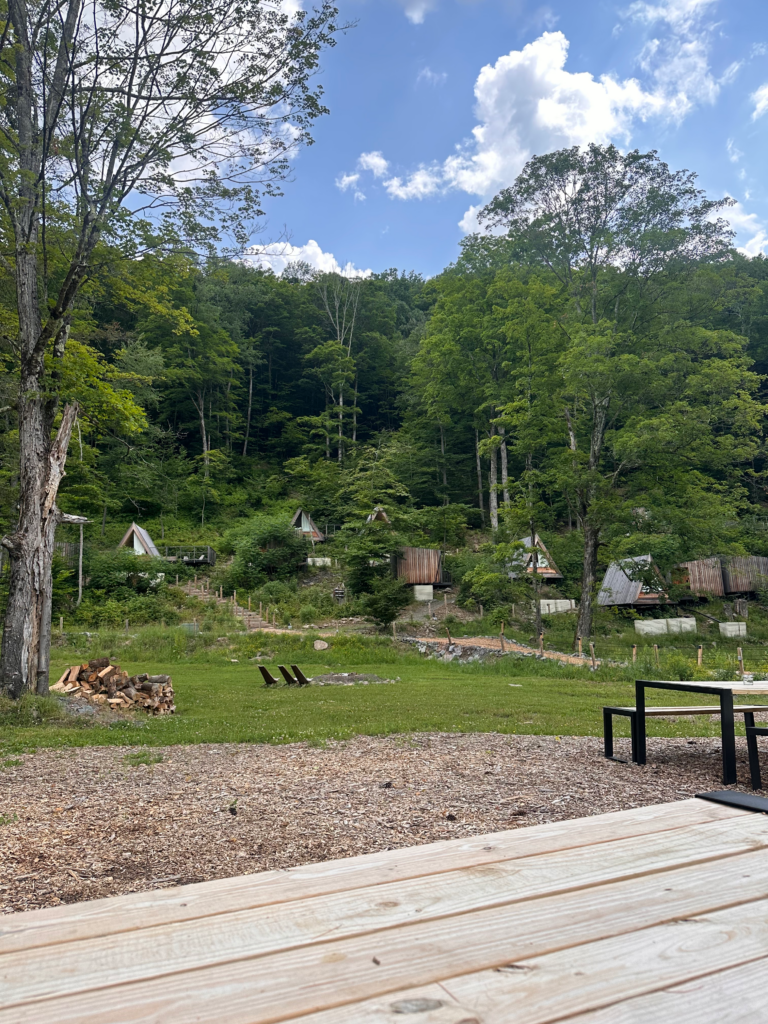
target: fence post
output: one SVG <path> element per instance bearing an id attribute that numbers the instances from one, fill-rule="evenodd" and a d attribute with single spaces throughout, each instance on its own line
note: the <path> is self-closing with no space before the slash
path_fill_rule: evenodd
<path id="1" fill-rule="evenodd" d="M 544 634 L 542 631 L 539 635 L 539 652 L 543 657 L 544 649 Z"/>
<path id="2" fill-rule="evenodd" d="M 636 663 L 637 657 L 637 645 L 633 643 L 632 648 L 632 660 L 633 664 Z"/>
<path id="3" fill-rule="evenodd" d="M 742 648 L 738 646 L 737 651 L 737 656 L 739 667 L 739 672 L 742 676 L 744 673 L 744 664 Z"/>
<path id="4" fill-rule="evenodd" d="M 658 644 L 653 644 L 655 660 L 656 667 L 659 667 L 660 664 L 659 659 L 659 653 Z"/>
<path id="5" fill-rule="evenodd" d="M 578 654 L 580 658 L 582 655 L 582 640 L 581 636 L 577 636 L 578 650 Z"/>
<path id="6" fill-rule="evenodd" d="M 591 662 L 591 666 L 593 670 L 596 669 L 596 662 L 594 645 L 593 641 L 589 643 Z"/>
<path id="7" fill-rule="evenodd" d="M 504 640 L 504 624 L 502 621 L 500 629 L 500 648 L 502 653 L 506 652 L 505 651 Z"/>
<path id="8" fill-rule="evenodd" d="M 125 632 L 128 632 L 129 626 L 129 620 L 127 619 L 125 619 Z"/>
<path id="9" fill-rule="evenodd" d="M 697 662 L 698 666 L 703 666 L 703 645 L 699 644 L 698 647 L 697 658 Z"/>
<path id="10" fill-rule="evenodd" d="M 60 616 L 60 620 L 59 624 L 60 632 L 63 633 L 63 616 Z"/>
<path id="11" fill-rule="evenodd" d="M 248 610 L 250 613 L 251 609 L 251 597 L 249 594 L 248 601 Z"/>

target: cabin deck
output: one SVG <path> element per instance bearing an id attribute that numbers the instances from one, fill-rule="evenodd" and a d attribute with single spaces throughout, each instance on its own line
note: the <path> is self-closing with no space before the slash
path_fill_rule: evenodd
<path id="1" fill-rule="evenodd" d="M 557 1019 L 597 1024 L 764 1020 L 768 957 L 768 816 L 696 799 L 294 868 L 6 916 L 0 919 L 0 1024 L 192 1024 L 256 1024 L 299 1020 L 306 1024 L 379 1024 L 409 1020 L 423 1024 L 539 1024 Z"/>

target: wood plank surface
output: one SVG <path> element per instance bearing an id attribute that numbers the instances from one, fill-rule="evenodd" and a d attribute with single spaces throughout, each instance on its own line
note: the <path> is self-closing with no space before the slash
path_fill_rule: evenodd
<path id="1" fill-rule="evenodd" d="M 619 1003 L 598 1011 L 567 1017 L 574 1024 L 662 1024 L 672 1021 L 676 1024 L 761 1024 L 767 1020 L 768 959 L 763 959 L 638 998 Z"/>
<path id="2" fill-rule="evenodd" d="M 0 955 L 0 983 L 6 1005 L 79 991 L 201 968 L 343 937 L 356 936 L 362 943 L 373 933 L 412 922 L 451 916 L 629 878 L 645 879 L 646 875 L 682 865 L 718 860 L 760 848 L 768 852 L 768 817 L 753 814 L 739 818 L 602 844 L 597 855 L 594 847 L 582 847 L 450 872 L 218 916 L 201 925 L 196 921 L 157 926 L 123 934 L 118 942 L 104 942 L 103 937 L 38 948 L 35 954 L 35 972 L 24 970 L 31 959 L 27 950 Z"/>
<path id="3" fill-rule="evenodd" d="M 679 829 L 694 825 L 749 817 L 751 812 L 695 799 L 662 804 L 458 840 L 451 840 L 292 868 L 86 902 L 0 917 L 0 954 L 100 936 L 105 937 L 150 926 L 201 919 L 237 911 L 457 870 L 463 867 L 493 863 Z"/>
<path id="4" fill-rule="evenodd" d="M 765 849 L 599 885 L 569 893 L 524 900 L 518 903 L 389 928 L 369 935 L 334 940 L 332 934 L 313 945 L 153 979 L 13 1006 L 0 1011 L 0 1024 L 188 1024 L 267 1024 L 417 986 L 441 982 L 467 974 L 672 921 L 755 901 L 765 896 Z"/>
<path id="5" fill-rule="evenodd" d="M 442 1003 L 422 1019 L 453 1023 L 468 1015 L 485 1024 L 509 1024 L 511 1005 L 514 1009 L 514 1024 L 536 1024 L 563 1019 L 698 979 L 706 979 L 722 971 L 743 964 L 756 964 L 761 971 L 768 946 L 768 899 L 749 904 L 747 914 L 744 905 L 698 917 L 690 917 L 632 933 L 517 962 L 494 970 L 488 970 L 445 980 L 436 984 L 389 994 L 357 1004 L 298 1018 L 296 1024 L 397 1024 L 402 1021 L 402 1004 L 423 1000 Z"/>

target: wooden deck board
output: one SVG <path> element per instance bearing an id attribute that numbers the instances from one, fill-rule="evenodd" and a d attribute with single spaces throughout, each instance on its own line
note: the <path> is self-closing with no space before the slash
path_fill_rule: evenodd
<path id="1" fill-rule="evenodd" d="M 458 840 L 451 840 L 297 867 L 79 903 L 0 917 L 0 953 L 98 936 L 106 936 L 157 925 L 205 917 L 429 875 L 456 869 L 586 846 L 747 815 L 743 810 L 693 799 L 674 804 L 662 804 Z"/>
<path id="2" fill-rule="evenodd" d="M 768 817 L 698 800 L 668 805 L 311 866 L 0 919 L 0 1024 L 267 1024 L 284 1020 L 309 1024 L 372 1024 L 412 1019 L 420 1023 L 535 1024 L 566 1019 L 591 1024 L 619 1021 L 664 1021 L 680 986 L 696 984 L 732 991 L 731 976 L 750 967 L 762 973 L 768 964 Z M 429 1001 L 416 1017 L 402 1015 L 415 998 Z M 721 1020 L 700 1012 L 697 1021 Z"/>

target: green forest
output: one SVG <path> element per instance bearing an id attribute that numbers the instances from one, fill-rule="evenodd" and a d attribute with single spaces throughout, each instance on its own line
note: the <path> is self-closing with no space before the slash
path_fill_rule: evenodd
<path id="1" fill-rule="evenodd" d="M 330 535 L 322 553 L 336 559 L 348 590 L 347 610 L 387 623 L 407 597 L 389 576 L 385 556 L 405 544 L 443 548 L 462 605 L 504 618 L 511 603 L 525 599 L 530 582 L 509 578 L 508 566 L 522 536 L 540 533 L 565 577 L 559 592 L 581 600 L 580 633 L 590 635 L 593 596 L 611 559 L 649 553 L 665 575 L 686 558 L 768 552 L 768 475 L 764 431 L 768 361 L 768 262 L 733 250 L 725 203 L 706 199 L 689 171 L 673 172 L 655 156 L 593 146 L 539 157 L 483 211 L 484 231 L 466 238 L 457 259 L 433 279 L 395 268 L 358 279 L 317 272 L 305 264 L 291 263 L 280 277 L 250 262 L 149 249 L 133 259 L 103 243 L 93 270 L 77 296 L 64 357 L 52 369 L 62 401 L 79 408 L 58 500 L 63 512 L 89 517 L 85 530 L 86 594 L 76 608 L 77 580 L 71 562 L 56 556 L 53 613 L 84 624 L 188 619 L 149 572 L 129 572 L 131 557 L 115 549 L 132 520 L 146 528 L 157 545 L 208 544 L 219 553 L 215 585 L 290 605 L 308 551 L 289 526 L 300 506 Z M 18 361 L 12 345 L 4 344 L 0 427 L 0 529 L 13 530 L 18 500 Z M 0 293 L 3 336 L 12 337 L 16 313 L 12 275 L 7 274 Z M 78 527 L 61 524 L 56 540 L 76 541 Z M 390 524 L 365 522 L 376 506 L 385 508 Z"/>

